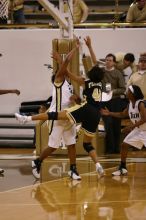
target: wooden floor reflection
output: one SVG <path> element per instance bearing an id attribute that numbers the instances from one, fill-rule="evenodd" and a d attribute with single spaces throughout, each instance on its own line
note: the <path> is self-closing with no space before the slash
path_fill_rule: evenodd
<path id="1" fill-rule="evenodd" d="M 58 169 L 63 172 L 63 174 L 55 170 L 50 173 L 50 180 L 42 183 L 36 182 L 31 174 L 30 159 L 18 160 L 1 160 L 0 162 L 5 169 L 5 175 L 0 177 L 0 215 L 2 220 L 8 220 L 12 219 L 17 220 L 146 220 L 146 160 L 144 152 L 139 160 L 137 156 L 140 156 L 135 152 L 128 161 L 129 161 L 128 168 L 129 172 L 128 176 L 116 177 L 112 177 L 111 174 L 119 162 L 114 156 L 110 157 L 100 158 L 102 164 L 106 171 L 106 174 L 104 178 L 98 179 L 93 164 L 88 157 L 84 158 L 78 158 L 77 163 L 79 172 L 81 170 L 82 181 L 72 181 L 67 175 L 67 169 Z M 50 163 L 50 167 L 55 164 L 59 168 L 64 161 L 68 163 L 67 159 L 56 157 L 49 158 Z"/>

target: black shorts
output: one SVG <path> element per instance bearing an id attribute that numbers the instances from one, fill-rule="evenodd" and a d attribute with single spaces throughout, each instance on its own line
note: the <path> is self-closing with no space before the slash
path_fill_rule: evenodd
<path id="1" fill-rule="evenodd" d="M 82 127 L 82 128 L 84 131 L 88 136 L 92 136 L 95 135 L 97 127 L 99 123 L 100 118 L 100 114 L 99 109 L 87 103 L 85 104 L 79 105 L 75 105 L 74 107 L 67 109 L 67 115 L 71 122 L 76 123 L 76 124 L 81 123 Z"/>

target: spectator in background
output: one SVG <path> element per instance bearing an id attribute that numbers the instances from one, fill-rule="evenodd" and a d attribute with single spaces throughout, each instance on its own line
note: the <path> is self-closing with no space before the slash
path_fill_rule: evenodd
<path id="1" fill-rule="evenodd" d="M 12 23 L 17 24 L 23 24 L 25 23 L 24 8 L 24 0 L 10 0 L 9 6 L 9 10 L 11 15 L 10 14 L 12 21 Z"/>
<path id="2" fill-rule="evenodd" d="M 146 84 L 145 86 L 146 82 L 146 53 L 142 53 L 141 55 L 140 53 L 140 56 L 138 64 L 138 71 L 131 75 L 131 76 L 127 83 L 127 86 L 134 85 L 135 85 L 139 86 L 142 91 L 142 92 L 144 96 L 145 101 L 146 99 Z"/>
<path id="3" fill-rule="evenodd" d="M 127 76 L 125 72 L 123 71 L 125 70 L 129 67 L 131 71 L 130 74 L 130 75 L 136 72 L 137 72 L 137 66 L 135 62 L 134 63 L 135 59 L 134 54 L 130 53 L 117 52 L 119 53 L 115 53 L 116 61 L 115 67 L 123 73 L 125 80 L 126 83 L 127 81 Z M 129 74 L 128 75 L 129 77 Z"/>
<path id="4" fill-rule="evenodd" d="M 126 53 L 118 52 L 119 53 L 115 53 L 116 59 L 116 63 L 115 67 L 121 71 L 121 72 L 125 69 L 129 67 L 131 68 L 132 74 L 137 71 L 137 67 L 134 61 L 135 61 L 135 59 L 134 54 L 130 53 Z"/>
<path id="5" fill-rule="evenodd" d="M 73 0 L 73 23 L 76 24 L 82 23 L 87 19 L 88 15 L 88 8 L 84 1 L 82 0 Z M 68 6 L 66 3 L 65 7 L 65 11 L 66 11 L 70 10 L 68 8 Z"/>
<path id="6" fill-rule="evenodd" d="M 124 100 L 125 84 L 123 74 L 117 69 L 115 67 L 116 59 L 114 55 L 113 54 L 109 54 L 106 56 L 105 71 L 105 75 L 103 81 L 103 82 L 105 85 L 110 84 L 111 86 L 111 90 L 113 90 L 113 95 L 111 100 L 106 103 L 105 104 L 105 108 L 107 108 L 112 111 L 117 112 L 123 109 L 123 103 L 125 108 L 125 98 Z M 105 137 L 106 149 L 106 153 L 119 153 L 120 146 L 121 126 L 121 119 L 117 118 L 115 118 L 108 116 L 110 117 L 103 117 L 104 124 L 105 128 L 106 135 Z M 123 95 L 123 99 L 122 97 Z"/>
<path id="7" fill-rule="evenodd" d="M 124 70 L 129 67 L 130 67 L 131 71 L 130 75 L 136 72 L 137 72 L 137 66 L 135 62 L 134 63 L 135 59 L 134 54 L 130 53 L 128 53 L 118 52 L 114 54 L 116 58 L 115 67 L 117 69 L 124 75 L 125 81 L 126 83 L 126 76 Z M 96 61 L 99 62 L 100 65 L 101 61 L 102 60 L 102 65 L 105 65 L 105 63 L 104 59 L 99 60 Z"/>
<path id="8" fill-rule="evenodd" d="M 129 8 L 128 13 L 127 11 L 126 22 L 145 22 L 146 20 L 146 0 L 136 0 L 136 3 L 131 5 Z"/>
<path id="9" fill-rule="evenodd" d="M 12 93 L 19 95 L 20 95 L 20 91 L 16 89 L 7 90 L 3 89 L 0 89 L 0 95 L 2 95 Z M 0 174 L 3 174 L 4 173 L 4 169 L 0 168 Z"/>

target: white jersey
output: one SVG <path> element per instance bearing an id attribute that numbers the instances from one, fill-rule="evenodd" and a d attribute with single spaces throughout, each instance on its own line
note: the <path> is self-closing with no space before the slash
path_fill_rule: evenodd
<path id="1" fill-rule="evenodd" d="M 138 149 L 142 149 L 143 145 L 144 146 L 146 147 L 146 123 L 143 124 L 138 127 L 136 127 L 125 137 L 126 138 L 122 141 L 132 146 L 137 148 Z M 134 108 L 131 101 L 129 104 L 129 116 L 133 124 L 134 124 L 141 119 L 140 111 L 139 110 L 139 106 L 140 102 L 143 102 L 143 100 L 140 100 L 136 101 Z"/>
<path id="2" fill-rule="evenodd" d="M 143 100 L 139 100 L 137 101 L 136 102 L 134 108 L 131 101 L 129 104 L 129 111 L 128 109 L 130 120 L 131 120 L 133 124 L 137 123 L 135 122 L 141 120 L 141 114 L 140 116 L 139 106 L 140 102 L 143 102 Z M 146 123 L 143 124 L 139 126 L 140 130 L 146 130 Z"/>
<path id="3" fill-rule="evenodd" d="M 52 96 L 52 100 L 49 110 L 50 112 L 53 111 L 57 112 L 69 107 L 70 105 L 70 97 L 72 96 L 73 92 L 73 88 L 71 84 L 66 80 L 65 80 L 61 83 L 54 83 L 53 86 Z"/>
<path id="4" fill-rule="evenodd" d="M 68 146 L 76 143 L 76 129 L 75 125 L 72 125 L 69 120 L 59 120 L 51 121 L 50 119 L 49 124 L 49 138 L 48 145 L 53 148 L 58 148 L 62 141 L 63 145 L 64 145 Z M 61 83 L 54 83 L 53 86 L 52 97 L 52 101 L 49 109 L 50 113 L 51 111 L 58 112 L 64 109 L 69 107 L 71 103 L 70 102 L 70 97 L 71 97 L 73 93 L 73 89 L 72 85 L 69 84 L 67 80 L 65 80 Z"/>

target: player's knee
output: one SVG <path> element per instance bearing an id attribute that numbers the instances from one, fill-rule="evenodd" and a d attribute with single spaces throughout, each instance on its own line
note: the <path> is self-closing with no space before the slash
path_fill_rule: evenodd
<path id="1" fill-rule="evenodd" d="M 48 115 L 48 119 L 51 120 L 57 120 L 58 118 L 58 112 L 49 112 L 47 113 Z"/>
<path id="2" fill-rule="evenodd" d="M 94 151 L 94 147 L 90 144 L 92 143 L 83 143 L 83 146 L 86 152 L 90 153 L 93 149 Z"/>

